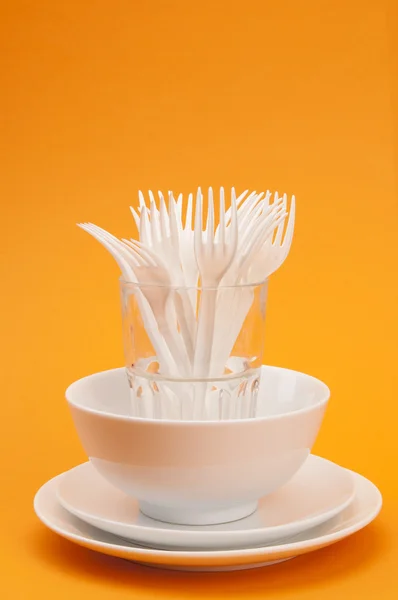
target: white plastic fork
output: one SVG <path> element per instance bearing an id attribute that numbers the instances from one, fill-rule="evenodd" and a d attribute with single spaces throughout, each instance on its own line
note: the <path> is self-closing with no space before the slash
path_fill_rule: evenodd
<path id="1" fill-rule="evenodd" d="M 184 224 L 182 216 L 182 205 L 183 197 L 181 193 L 176 202 L 171 191 L 169 193 L 170 203 L 174 202 L 176 209 L 175 214 L 176 228 L 178 232 L 180 250 L 181 264 L 184 276 L 185 284 L 188 287 L 196 287 L 198 279 L 198 268 L 195 256 L 194 247 L 193 212 L 193 193 L 188 194 Z"/>
<path id="2" fill-rule="evenodd" d="M 286 197 L 279 199 L 276 193 L 274 204 L 268 205 L 270 195 L 268 192 L 261 206 L 261 202 L 253 215 L 253 226 L 247 225 L 243 234 L 239 239 L 236 261 L 223 281 L 223 285 L 246 283 L 250 282 L 257 283 L 264 281 L 267 277 L 255 279 L 248 277 L 248 271 L 260 248 L 265 246 L 268 240 L 272 240 L 273 233 L 280 230 L 286 217 Z M 218 302 L 215 321 L 215 328 L 218 332 L 211 357 L 211 361 L 217 371 L 222 369 L 231 352 L 249 311 L 254 299 L 254 290 L 249 284 L 247 287 L 229 288 L 221 289 Z M 230 315 L 227 322 L 225 315 Z M 255 275 L 260 274 L 260 262 L 259 271 Z M 264 212 L 259 215 L 259 210 Z"/>
<path id="3" fill-rule="evenodd" d="M 155 316 L 147 300 L 138 287 L 135 291 L 137 300 L 143 320 L 145 329 L 157 354 L 161 367 L 168 373 L 178 375 L 178 366 L 173 358 L 165 340 L 160 334 Z M 96 225 L 89 223 L 77 225 L 91 235 L 107 249 L 116 261 L 120 268 L 125 279 L 134 283 L 138 282 L 133 266 L 132 254 L 127 249 L 116 237 Z"/>
<path id="4" fill-rule="evenodd" d="M 246 190 L 236 197 L 236 192 L 234 186 L 231 189 L 231 206 L 226 210 L 225 215 L 225 221 L 227 228 L 229 225 L 231 220 L 232 206 L 232 198 L 235 205 L 237 209 L 237 214 L 239 215 L 247 202 L 250 202 L 253 196 L 256 196 L 256 192 L 254 191 L 247 196 L 248 190 Z"/>
<path id="5" fill-rule="evenodd" d="M 283 222 L 287 216 L 286 205 L 286 195 L 281 199 L 276 198 L 275 202 L 260 212 L 260 214 L 255 214 L 252 227 L 247 226 L 243 235 L 240 239 L 239 249 L 237 254 L 236 275 L 236 283 L 240 283 L 242 280 L 246 282 L 250 266 L 258 251 L 266 244 L 267 240 L 271 238 L 274 232 Z M 253 283 L 258 283 L 258 281 L 253 281 Z"/>
<path id="6" fill-rule="evenodd" d="M 174 308 L 174 304 L 171 300 L 170 293 L 170 275 L 165 265 L 161 263 L 158 256 L 142 243 L 125 240 L 121 241 L 130 251 L 135 260 L 135 264 L 133 267 L 134 272 L 138 280 L 142 285 L 141 290 L 148 302 L 154 314 L 161 334 L 165 340 L 175 361 L 179 368 L 180 375 L 187 377 L 191 376 L 191 362 L 177 328 L 177 320 Z M 147 287 L 144 283 L 148 283 Z"/>
<path id="7" fill-rule="evenodd" d="M 178 211 L 174 198 L 169 194 L 169 212 L 167 209 L 163 194 L 159 191 L 160 205 L 159 211 L 155 205 L 154 198 L 151 193 L 150 209 L 145 205 L 141 203 L 141 211 L 139 219 L 140 242 L 145 248 L 153 253 L 155 260 L 162 262 L 169 272 L 170 283 L 177 288 L 174 295 L 177 306 L 182 335 L 191 365 L 193 364 L 194 342 L 196 331 L 196 289 L 190 296 L 190 292 L 185 289 L 187 285 L 182 266 L 184 258 L 187 254 L 186 248 L 180 250 L 180 233 Z M 193 238 L 191 245 L 193 253 Z M 195 270 L 197 274 L 197 267 L 195 263 Z"/>
<path id="8" fill-rule="evenodd" d="M 166 261 L 174 273 L 179 275 L 175 267 L 182 268 L 183 282 L 179 276 L 175 283 L 189 288 L 197 286 L 198 270 L 194 253 L 194 234 L 192 224 L 192 218 L 193 198 L 192 193 L 188 195 L 185 219 L 183 224 L 182 211 L 183 197 L 180 193 L 176 201 L 172 192 L 168 192 L 169 205 L 167 210 L 162 192 L 158 192 L 160 207 L 158 211 L 155 203 L 153 193 L 149 191 L 150 200 L 147 206 L 143 193 L 139 192 L 139 209 L 130 208 L 140 236 L 140 241 L 149 246 L 157 252 L 161 252 L 163 258 L 166 252 Z M 174 253 L 170 254 L 170 248 L 164 248 L 163 243 L 169 235 L 172 239 Z M 157 237 L 156 232 L 161 230 L 161 240 Z M 179 254 L 175 256 L 178 248 Z"/>
<path id="9" fill-rule="evenodd" d="M 234 260 L 238 239 L 237 210 L 234 194 L 232 197 L 230 233 L 228 241 L 226 237 L 224 190 L 220 189 L 220 224 L 217 236 L 214 231 L 214 204 L 212 187 L 208 191 L 208 209 L 206 229 L 203 233 L 203 197 L 199 187 L 197 194 L 194 237 L 195 253 L 201 280 L 201 294 L 194 362 L 194 376 L 204 378 L 209 375 L 211 354 L 213 342 L 216 305 L 218 286 Z"/>
<path id="10" fill-rule="evenodd" d="M 276 231 L 275 239 L 271 236 L 267 239 L 259 249 L 253 259 L 248 275 L 249 281 L 262 281 L 266 279 L 280 267 L 288 255 L 292 243 L 295 220 L 295 196 L 293 195 L 291 199 L 287 222 L 285 231 L 285 223 L 282 219 Z M 287 200 L 284 196 L 285 204 Z"/>

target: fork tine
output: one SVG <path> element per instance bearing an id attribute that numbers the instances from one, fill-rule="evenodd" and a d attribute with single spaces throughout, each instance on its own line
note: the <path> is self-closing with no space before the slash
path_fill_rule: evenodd
<path id="1" fill-rule="evenodd" d="M 120 240 L 118 240 L 112 244 L 116 251 L 122 254 L 128 261 L 128 263 L 132 265 L 132 268 L 134 272 L 134 267 L 136 267 L 140 266 L 140 262 L 137 257 L 133 252 L 131 248 L 127 248 L 125 244 Z"/>
<path id="2" fill-rule="evenodd" d="M 277 229 L 277 230 L 274 243 L 277 247 L 281 245 L 281 244 L 283 233 L 285 226 L 285 220 L 282 220 Z M 287 200 L 287 196 L 285 193 L 283 196 L 283 204 L 284 210 L 286 210 Z"/>
<path id="3" fill-rule="evenodd" d="M 219 218 L 219 226 L 216 230 L 220 233 L 219 234 L 218 238 L 221 245 L 225 243 L 225 202 L 224 189 L 222 186 L 220 189 L 220 195 Z"/>
<path id="4" fill-rule="evenodd" d="M 254 247 L 258 245 L 259 241 L 263 240 L 260 245 L 266 241 L 269 228 L 271 228 L 273 232 L 277 226 L 276 223 L 279 223 L 279 218 L 284 212 L 286 217 L 284 205 L 281 198 L 277 203 L 270 206 L 258 219 L 255 225 L 250 232 L 249 236 L 244 237 L 244 252 L 246 256 L 251 252 Z"/>
<path id="5" fill-rule="evenodd" d="M 237 243 L 238 229 L 237 205 L 237 200 L 234 195 L 231 195 L 231 218 L 230 223 L 232 235 L 230 242 L 233 246 Z"/>
<path id="6" fill-rule="evenodd" d="M 272 234 L 275 229 L 279 230 L 280 226 L 283 229 L 286 218 L 288 213 L 284 210 L 282 210 L 277 216 L 274 221 L 269 222 L 267 226 L 267 227 L 264 231 L 263 235 L 261 237 L 263 238 L 264 242 L 261 243 L 264 243 L 268 238 L 270 234 Z"/>
<path id="7" fill-rule="evenodd" d="M 176 207 L 173 192 L 169 192 L 169 216 L 170 232 L 170 236 L 171 242 L 178 256 L 180 256 L 180 235 L 182 228 L 181 221 L 178 220 Z"/>
<path id="8" fill-rule="evenodd" d="M 145 247 L 141 243 L 134 240 L 128 240 L 123 238 L 122 240 L 123 244 L 128 246 L 129 248 L 134 254 L 139 261 L 141 266 L 157 266 L 156 256 L 149 248 Z"/>
<path id="9" fill-rule="evenodd" d="M 245 261 L 249 260 L 250 256 L 259 250 L 267 241 L 272 234 L 275 228 L 279 227 L 286 217 L 287 213 L 282 211 L 281 213 L 276 212 L 276 216 L 269 216 L 264 222 L 262 228 L 256 228 L 256 233 L 252 235 L 246 248 L 245 257 Z"/>
<path id="10" fill-rule="evenodd" d="M 184 229 L 186 230 L 189 228 L 191 231 L 192 227 L 192 222 L 193 202 L 193 194 L 189 193 L 188 197 L 186 215 L 185 221 L 185 225 Z"/>
<path id="11" fill-rule="evenodd" d="M 81 226 L 85 231 L 89 233 L 97 239 L 102 241 L 104 240 L 109 241 L 111 240 L 113 236 L 101 228 L 94 225 L 90 223 L 86 223 Z"/>
<path id="12" fill-rule="evenodd" d="M 151 198 L 150 203 L 150 224 L 152 240 L 152 244 L 156 243 L 161 241 L 161 233 L 159 219 L 160 219 L 159 214 L 154 197 L 151 191 L 149 193 Z"/>
<path id="13" fill-rule="evenodd" d="M 150 205 L 154 205 L 156 210 L 157 210 L 157 208 L 154 195 L 152 191 L 150 190 L 149 189 L 148 193 L 150 201 Z M 151 216 L 152 218 L 152 213 Z"/>
<path id="14" fill-rule="evenodd" d="M 148 266 L 147 262 L 133 245 L 134 244 L 130 241 L 122 238 L 121 242 L 124 246 L 124 247 L 130 254 L 134 259 L 136 266 Z"/>
<path id="15" fill-rule="evenodd" d="M 252 216 L 254 221 L 263 209 L 263 202 L 259 202 L 264 194 L 264 191 L 259 194 L 254 194 L 249 196 L 242 206 L 238 208 L 239 224 L 239 228 L 240 230 L 244 229 L 244 225 Z"/>
<path id="16" fill-rule="evenodd" d="M 274 214 L 279 208 L 281 204 L 279 201 L 275 205 L 271 205 L 265 208 L 261 202 L 252 212 L 252 228 L 245 224 L 249 219 L 250 214 L 243 222 L 239 222 L 239 230 L 242 234 L 239 241 L 241 248 L 245 249 L 251 238 L 257 236 L 263 227 L 264 223 L 271 213 Z"/>
<path id="17" fill-rule="evenodd" d="M 130 205 L 130 210 L 134 219 L 138 232 L 140 228 L 140 217 L 135 209 L 131 206 Z"/>
<path id="18" fill-rule="evenodd" d="M 174 244 L 178 244 L 179 236 L 179 225 L 177 217 L 177 213 L 175 200 L 172 192 L 169 190 L 169 217 L 170 235 L 172 240 Z"/>
<path id="19" fill-rule="evenodd" d="M 109 250 L 107 246 L 107 240 L 99 233 L 94 230 L 88 222 L 88 224 L 84 223 L 85 224 L 78 224 L 79 227 L 88 233 L 104 246 Z"/>
<path id="20" fill-rule="evenodd" d="M 138 193 L 139 199 L 139 204 L 140 210 L 141 208 L 146 206 L 145 198 L 144 195 L 140 189 Z"/>
<path id="21" fill-rule="evenodd" d="M 236 194 L 234 186 L 232 189 L 231 187 L 231 204 L 232 202 L 232 197 L 234 197 L 235 201 L 237 207 L 239 207 L 238 212 L 242 209 L 244 205 L 252 196 L 256 194 L 256 192 L 251 192 L 248 197 L 244 199 L 245 195 L 247 194 L 248 190 L 246 190 L 241 194 L 240 194 L 237 199 Z M 230 223 L 231 213 L 231 207 L 229 207 L 226 212 L 226 221 L 227 227 Z"/>
<path id="22" fill-rule="evenodd" d="M 169 206 L 169 214 L 171 211 L 171 205 L 173 205 L 173 210 L 175 214 L 177 224 L 181 224 L 180 230 L 182 227 L 181 208 L 182 198 L 182 194 L 178 194 L 180 195 L 175 199 L 173 191 L 169 190 L 168 192 Z"/>
<path id="23" fill-rule="evenodd" d="M 241 218 L 246 214 L 251 211 L 256 204 L 259 194 L 258 195 L 256 191 L 252 191 L 244 200 L 237 209 L 237 214 L 239 218 L 239 223 L 240 225 Z"/>
<path id="24" fill-rule="evenodd" d="M 208 192 L 208 196 L 207 219 L 206 228 L 207 236 L 207 241 L 214 239 L 214 204 L 213 191 L 212 187 L 209 187 Z"/>
<path id="25" fill-rule="evenodd" d="M 256 225 L 257 219 L 260 215 L 263 209 L 261 202 L 257 207 L 253 208 L 252 212 L 245 213 L 241 220 L 239 213 L 239 208 L 238 213 L 239 218 L 238 225 L 239 230 L 241 233 L 240 242 L 243 247 L 245 247 L 247 242 L 252 234 Z M 253 221 L 254 225 L 250 227 L 249 220 Z M 255 204 L 255 198 L 254 196 L 254 206 Z M 250 219 L 250 215 L 252 215 L 252 219 Z"/>
<path id="26" fill-rule="evenodd" d="M 150 222 L 151 221 L 158 215 L 158 208 L 156 202 L 155 197 L 152 191 L 153 190 L 148 190 L 149 200 L 149 208 L 148 206 Z"/>
<path id="27" fill-rule="evenodd" d="M 195 221 L 194 228 L 199 230 L 203 232 L 203 197 L 200 186 L 198 188 L 196 198 L 196 202 Z"/>
<path id="28" fill-rule="evenodd" d="M 271 225 L 272 225 L 274 229 L 276 228 L 275 223 L 279 218 L 283 214 L 287 215 L 284 202 L 281 202 L 276 205 L 269 208 L 258 222 L 256 226 L 255 231 L 261 235 L 261 232 Z"/>
<path id="29" fill-rule="evenodd" d="M 97 233 L 106 239 L 107 239 L 111 241 L 116 241 L 119 239 L 118 238 L 109 232 L 102 228 L 94 224 L 90 223 L 86 224 L 90 230 L 95 232 Z"/>
<path id="30" fill-rule="evenodd" d="M 97 237 L 97 239 L 101 239 L 106 241 L 116 250 L 122 250 L 122 243 L 117 237 L 103 229 L 93 224 L 89 224 L 90 229 Z"/>
<path id="31" fill-rule="evenodd" d="M 174 198 L 174 193 L 173 196 L 176 211 L 177 222 L 181 224 L 181 228 L 182 226 L 182 215 L 183 199 L 183 195 L 181 192 L 175 200 Z"/>
<path id="32" fill-rule="evenodd" d="M 265 199 L 264 197 L 263 203 L 265 208 L 268 208 L 270 204 L 270 200 L 272 195 L 270 191 L 268 189 L 265 195 Z"/>
<path id="33" fill-rule="evenodd" d="M 232 198 L 237 206 L 239 204 L 238 199 L 243 200 L 244 195 L 247 193 L 247 190 L 240 195 L 237 200 L 235 187 L 231 187 L 231 205 L 232 203 Z M 226 212 L 226 223 L 228 224 L 230 220 L 231 212 L 231 207 L 229 207 Z"/>
<path id="34" fill-rule="evenodd" d="M 237 198 L 236 195 L 235 189 L 236 188 L 232 187 L 231 192 L 231 198 L 233 194 L 235 196 L 236 206 L 239 207 L 245 196 L 248 192 L 248 190 L 243 191 Z"/>
<path id="35" fill-rule="evenodd" d="M 256 201 L 261 198 L 264 194 L 264 192 L 259 193 L 258 195 L 256 191 L 252 191 L 245 199 L 237 209 L 237 211 L 239 215 L 244 214 L 253 206 L 253 203 L 255 206 Z"/>
<path id="36" fill-rule="evenodd" d="M 140 222 L 140 241 L 147 245 L 152 245 L 152 241 L 151 230 L 148 213 L 148 210 L 146 206 L 142 207 Z"/>
<path id="37" fill-rule="evenodd" d="M 269 215 L 271 214 L 275 214 L 277 212 L 282 208 L 286 208 L 286 203 L 283 197 L 279 197 L 277 201 L 272 203 L 267 206 L 265 210 L 263 208 L 263 213 L 262 217 L 264 218 Z"/>
<path id="38" fill-rule="evenodd" d="M 282 212 L 277 218 L 274 222 L 270 223 L 263 233 L 259 235 L 256 241 L 251 250 L 251 252 L 258 252 L 267 242 L 271 238 L 275 228 L 283 227 L 287 214 L 286 212 Z"/>
<path id="39" fill-rule="evenodd" d="M 124 277 L 129 280 L 135 282 L 137 281 L 133 268 L 118 249 L 115 249 L 115 242 L 113 242 L 102 234 L 101 231 L 107 234 L 112 238 L 115 237 L 104 230 L 90 223 L 88 224 L 78 225 L 80 227 L 95 238 L 113 257 L 121 270 Z M 117 241 L 117 238 L 113 238 Z"/>
<path id="40" fill-rule="evenodd" d="M 160 202 L 160 208 L 159 212 L 160 216 L 159 221 L 160 219 L 160 232 L 162 238 L 168 238 L 169 234 L 170 225 L 169 216 L 165 202 L 164 197 L 161 191 L 158 191 Z"/>
<path id="41" fill-rule="evenodd" d="M 202 195 L 200 187 L 198 187 L 196 198 L 195 214 L 194 235 L 194 245 L 195 253 L 198 263 L 200 259 L 201 250 L 203 243 L 203 219 L 202 215 L 203 209 L 203 204 Z"/>
<path id="42" fill-rule="evenodd" d="M 284 251 L 283 256 L 286 257 L 290 249 L 292 241 L 295 219 L 295 196 L 293 195 L 291 199 L 291 202 L 289 211 L 289 215 L 284 238 L 282 245 L 284 247 Z"/>

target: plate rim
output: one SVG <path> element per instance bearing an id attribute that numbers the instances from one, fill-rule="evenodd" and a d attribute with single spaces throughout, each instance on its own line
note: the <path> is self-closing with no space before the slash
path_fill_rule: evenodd
<path id="1" fill-rule="evenodd" d="M 234 564 L 238 564 L 238 561 L 251 562 L 264 562 L 264 557 L 275 557 L 294 556 L 315 550 L 330 545 L 347 537 L 364 528 L 376 518 L 382 507 L 382 496 L 376 485 L 360 474 L 351 471 L 358 482 L 359 481 L 375 496 L 372 506 L 362 518 L 339 531 L 318 536 L 311 539 L 252 548 L 215 550 L 167 550 L 155 549 L 137 546 L 121 538 L 117 538 L 121 542 L 117 544 L 93 539 L 71 532 L 65 531 L 46 516 L 40 506 L 43 496 L 51 494 L 54 501 L 58 502 L 55 494 L 56 482 L 62 475 L 58 475 L 52 478 L 40 487 L 34 498 L 34 509 L 38 518 L 47 528 L 61 536 L 81 546 L 104 553 L 137 561 L 154 563 L 173 564 L 179 560 L 188 561 L 191 566 L 202 565 L 203 561 L 210 560 L 212 564 Z"/>
<path id="2" fill-rule="evenodd" d="M 265 536 L 267 531 L 273 536 L 279 536 L 280 541 L 289 537 L 288 529 L 295 525 L 302 524 L 302 529 L 298 532 L 292 532 L 290 536 L 297 535 L 320 525 L 337 516 L 354 501 L 356 493 L 356 479 L 353 472 L 328 459 L 316 455 L 310 454 L 307 460 L 311 460 L 324 464 L 326 463 L 347 474 L 352 484 L 351 492 L 343 502 L 323 513 L 300 519 L 285 524 L 267 527 L 260 527 L 256 529 L 241 529 L 237 531 L 221 531 L 185 530 L 161 528 L 155 526 L 151 528 L 141 525 L 124 523 L 110 519 L 101 519 L 101 517 L 95 517 L 97 521 L 119 526 L 131 527 L 137 535 L 142 534 L 140 540 L 120 535 L 96 525 L 89 521 L 90 515 L 86 512 L 71 506 L 60 494 L 60 485 L 56 486 L 55 493 L 57 501 L 65 510 L 91 526 L 121 538 L 130 543 L 145 544 L 143 538 L 148 529 L 160 531 L 160 535 L 172 534 L 180 538 L 181 546 L 189 535 L 195 536 L 198 544 L 210 537 L 214 538 L 213 543 L 230 541 L 232 543 L 234 538 L 247 537 L 256 537 Z M 59 482 L 70 473 L 76 469 L 83 467 L 95 469 L 90 461 L 86 461 L 59 475 Z M 279 540 L 275 539 L 269 542 L 259 540 L 257 543 L 274 544 Z M 169 551 L 173 548 L 177 549 L 177 544 L 164 549 Z M 189 546 L 189 550 L 196 550 L 194 544 Z"/>

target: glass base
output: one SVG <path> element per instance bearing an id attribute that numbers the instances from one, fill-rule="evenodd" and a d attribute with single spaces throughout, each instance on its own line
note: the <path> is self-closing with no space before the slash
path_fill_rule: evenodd
<path id="1" fill-rule="evenodd" d="M 260 380 L 260 369 L 250 369 L 236 374 L 230 373 L 224 377 L 213 380 L 194 380 L 170 379 L 162 378 L 160 374 L 151 372 L 149 369 L 145 371 L 135 366 L 126 369 L 131 392 L 131 415 L 135 417 L 152 419 L 173 420 L 199 420 L 210 421 L 245 419 L 256 418 L 258 409 L 258 392 Z M 243 359 L 234 358 L 235 363 L 243 364 Z M 145 362 L 149 365 L 154 363 L 156 359 L 150 362 L 148 358 Z"/>

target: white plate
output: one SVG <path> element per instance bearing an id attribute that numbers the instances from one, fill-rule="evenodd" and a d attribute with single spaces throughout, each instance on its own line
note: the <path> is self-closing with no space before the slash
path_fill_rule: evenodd
<path id="1" fill-rule="evenodd" d="M 112 486 L 87 462 L 65 473 L 58 484 L 57 499 L 62 506 L 78 518 L 104 531 L 152 548 L 175 549 L 227 549 L 251 547 L 268 544 L 295 535 L 320 524 L 335 516 L 352 501 L 355 491 L 354 478 L 350 472 L 331 462 L 312 455 L 290 482 L 274 493 L 265 497 L 260 501 L 258 510 L 250 516 L 235 522 L 209 526 L 184 526 L 165 523 L 148 518 L 140 512 L 138 502 Z"/>
<path id="2" fill-rule="evenodd" d="M 370 523 L 378 514 L 382 505 L 381 494 L 373 484 L 360 475 L 355 475 L 356 494 L 353 501 L 335 518 L 284 543 L 272 546 L 236 550 L 190 551 L 176 551 L 158 550 L 140 547 L 95 528 L 74 517 L 59 504 L 56 497 L 56 489 L 62 476 L 57 477 L 46 483 L 37 493 L 34 502 L 35 511 L 40 520 L 50 529 L 67 539 L 82 546 L 105 554 L 148 565 L 171 569 L 199 571 L 230 570 L 260 567 L 295 557 L 335 543 L 358 531 Z"/>

